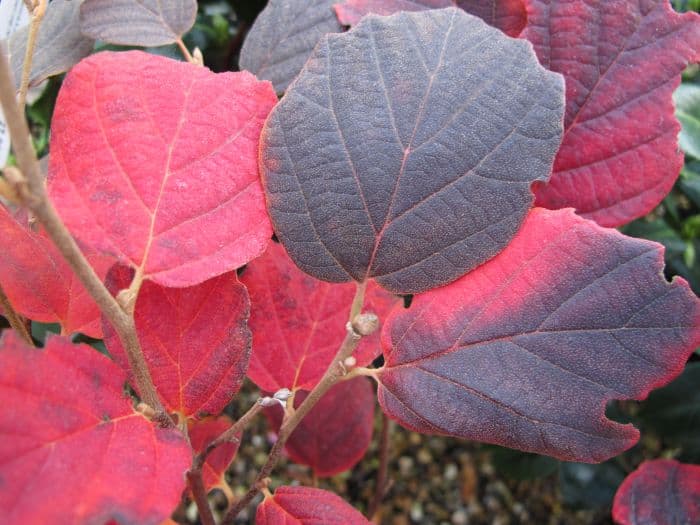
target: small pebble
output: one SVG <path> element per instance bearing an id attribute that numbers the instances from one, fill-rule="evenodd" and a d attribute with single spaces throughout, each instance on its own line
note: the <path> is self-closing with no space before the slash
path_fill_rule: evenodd
<path id="1" fill-rule="evenodd" d="M 412 472 L 414 464 L 413 458 L 406 456 L 401 456 L 398 461 L 400 473 L 404 476 L 408 475 Z"/>
<path id="2" fill-rule="evenodd" d="M 454 525 L 469 525 L 469 517 L 467 513 L 464 509 L 458 509 L 452 514 L 451 519 L 451 523 Z"/>
<path id="3" fill-rule="evenodd" d="M 420 502 L 414 502 L 411 508 L 410 515 L 411 519 L 415 522 L 420 523 L 423 519 L 424 515 L 422 507 Z"/>
<path id="4" fill-rule="evenodd" d="M 457 479 L 459 471 L 458 472 L 458 468 L 454 463 L 450 463 L 445 467 L 444 474 L 444 478 L 449 481 L 453 481 Z"/>

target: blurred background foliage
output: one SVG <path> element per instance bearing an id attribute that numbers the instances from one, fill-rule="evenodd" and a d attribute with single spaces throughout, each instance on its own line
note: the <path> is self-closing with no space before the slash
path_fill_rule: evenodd
<path id="1" fill-rule="evenodd" d="M 641 430 L 642 438 L 638 444 L 624 454 L 598 465 L 561 462 L 550 458 L 503 448 L 419 435 L 396 427 L 394 435 L 391 470 L 395 483 L 385 502 L 383 523 L 445 523 L 449 524 L 494 523 L 609 524 L 613 496 L 621 481 L 645 459 L 672 457 L 686 462 L 700 463 L 700 356 L 696 352 L 681 376 L 669 385 L 654 392 L 643 402 L 612 403 L 608 408 L 608 416 L 618 421 L 632 423 Z M 695 292 L 700 295 L 700 119 L 700 68 L 696 65 L 688 68 L 674 97 L 678 119 L 681 123 L 680 145 L 685 155 L 685 165 L 672 191 L 656 209 L 646 216 L 620 228 L 625 234 L 660 242 L 665 248 L 667 278 L 679 275 L 688 280 Z M 238 57 L 246 32 L 266 3 L 262 0 L 200 0 L 196 24 L 184 39 L 190 49 L 197 47 L 203 52 L 206 66 L 217 72 L 237 70 Z M 366 459 L 351 472 L 320 483 L 322 487 L 337 491 L 361 509 L 366 503 L 363 485 L 371 487 L 377 466 L 374 444 Z M 54 77 L 48 81 L 40 96 L 27 108 L 35 144 L 41 155 L 48 154 L 50 122 L 62 77 Z M 672 0 L 677 11 L 700 11 L 700 0 Z M 47 332 L 57 331 L 57 326 L 34 323 L 32 334 L 42 342 Z M 176 45 L 146 50 L 182 60 Z M 291 476 L 304 481 L 295 466 L 285 465 L 280 470 L 280 481 Z M 251 430 L 258 443 L 268 434 L 263 421 Z M 261 451 L 253 448 L 250 452 L 253 465 Z M 81 338 L 104 352 L 102 343 Z M 97 43 L 96 49 L 125 49 Z M 238 457 L 244 456 L 247 449 L 244 445 Z"/>

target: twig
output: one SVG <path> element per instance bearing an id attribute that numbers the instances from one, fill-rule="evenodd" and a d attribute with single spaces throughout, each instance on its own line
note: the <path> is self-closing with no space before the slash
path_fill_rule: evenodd
<path id="1" fill-rule="evenodd" d="M 48 0 L 39 0 L 34 2 L 34 7 L 30 10 L 31 14 L 31 18 L 23 66 L 22 75 L 19 93 L 19 107 L 21 112 L 24 112 L 27 94 L 29 86 L 34 50 L 39 29 L 47 8 Z"/>
<path id="2" fill-rule="evenodd" d="M 278 433 L 278 437 L 270 452 L 267 461 L 260 471 L 253 485 L 245 495 L 228 510 L 221 525 L 233 525 L 235 519 L 242 509 L 250 503 L 260 490 L 260 485 L 265 478 L 269 477 L 280 458 L 286 441 L 301 421 L 323 396 L 346 372 L 343 361 L 353 353 L 363 336 L 369 335 L 377 328 L 378 322 L 376 315 L 372 314 L 361 314 L 355 318 L 354 323 L 348 323 L 346 336 L 335 357 L 319 382 L 312 390 L 299 407 L 284 421 Z M 365 289 L 358 287 L 358 293 L 362 293 Z"/>
<path id="3" fill-rule="evenodd" d="M 26 193 L 23 204 L 29 208 L 41 223 L 49 236 L 117 333 L 126 352 L 131 370 L 142 399 L 155 410 L 157 421 L 164 426 L 172 427 L 174 423 L 165 411 L 157 394 L 138 340 L 133 317 L 123 311 L 96 274 L 59 217 L 47 195 L 39 163 L 31 141 L 27 123 L 16 101 L 12 72 L 8 63 L 5 44 L 0 42 L 0 101 L 12 140 L 13 149 L 21 172 L 25 178 Z"/>
<path id="4" fill-rule="evenodd" d="M 178 38 L 176 42 L 184 57 L 189 63 L 195 63 L 197 62 L 193 56 L 187 48 L 182 39 L 183 38 Z"/>
<path id="5" fill-rule="evenodd" d="M 374 496 L 368 508 L 366 516 L 371 521 L 377 512 L 382 501 L 386 495 L 388 486 L 387 482 L 390 439 L 392 423 L 386 415 L 382 412 L 382 424 L 379 447 L 380 454 L 379 458 L 380 462 L 377 476 Z"/>
<path id="6" fill-rule="evenodd" d="M 0 307 L 2 307 L 3 314 L 8 321 L 10 325 L 29 345 L 34 346 L 34 343 L 23 320 L 15 310 L 9 300 L 1 286 L 0 287 Z"/>
<path id="7" fill-rule="evenodd" d="M 249 410 L 228 429 L 207 445 L 205 449 L 195 456 L 192 467 L 187 474 L 187 478 L 202 521 L 203 525 L 214 525 L 214 519 L 208 501 L 202 475 L 202 469 L 208 455 L 216 448 L 224 443 L 235 442 L 239 441 L 237 435 L 242 432 L 249 423 L 263 408 L 262 400 L 258 399 Z"/>

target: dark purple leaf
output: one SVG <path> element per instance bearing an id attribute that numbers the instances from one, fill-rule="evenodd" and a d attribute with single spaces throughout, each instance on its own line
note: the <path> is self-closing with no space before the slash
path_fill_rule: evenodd
<path id="1" fill-rule="evenodd" d="M 271 81 L 277 93 L 283 93 L 301 70 L 316 44 L 322 36 L 328 33 L 340 32 L 342 28 L 337 19 L 332 6 L 338 0 L 270 0 L 267 6 L 258 16 L 248 34 L 242 48 L 239 62 L 240 68 L 253 72 L 259 78 Z"/>
<path id="2" fill-rule="evenodd" d="M 297 265 L 312 276 L 334 282 L 375 278 L 385 289 L 402 293 L 422 291 L 451 281 L 497 254 L 514 236 L 532 202 L 531 182 L 547 179 L 562 133 L 563 85 L 561 77 L 546 71 L 538 64 L 530 46 L 512 38 L 455 8 L 383 16 L 368 16 L 347 34 L 327 36 L 320 42 L 296 82 L 268 118 L 261 139 L 262 174 L 272 218 L 278 236 Z"/>
<path id="3" fill-rule="evenodd" d="M 598 462 L 620 453 L 638 441 L 639 432 L 631 425 L 624 425 L 605 419 L 605 404 L 612 399 L 640 399 L 678 375 L 691 352 L 700 344 L 700 303 L 682 278 L 669 283 L 663 278 L 663 247 L 655 243 L 630 238 L 575 215 L 572 210 L 553 211 L 534 209 L 511 244 L 497 257 L 450 285 L 415 297 L 410 309 L 395 308 L 385 324 L 381 339 L 387 364 L 380 373 L 379 401 L 386 413 L 412 429 L 423 432 L 445 434 L 507 446 L 571 461 Z"/>

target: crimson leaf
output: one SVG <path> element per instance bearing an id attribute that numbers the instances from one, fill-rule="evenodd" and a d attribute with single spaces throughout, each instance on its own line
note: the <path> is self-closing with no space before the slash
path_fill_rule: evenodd
<path id="1" fill-rule="evenodd" d="M 247 326 L 250 304 L 246 289 L 238 280 L 235 272 L 230 272 L 195 286 L 186 288 L 166 288 L 152 282 L 144 282 L 137 299 L 134 314 L 137 334 L 155 386 L 166 408 L 189 418 L 220 413 L 240 387 L 247 369 L 251 346 L 251 333 Z M 106 347 L 118 363 L 128 370 L 128 361 L 118 336 L 105 318 L 103 322 Z M 131 280 L 132 271 L 123 267 L 115 267 L 108 276 L 108 287 L 113 290 L 125 288 Z"/>
<path id="2" fill-rule="evenodd" d="M 401 11 L 418 11 L 448 7 L 457 5 L 469 13 L 477 16 L 489 24 L 500 29 L 510 36 L 518 36 L 524 27 L 527 19 L 525 8 L 522 0 L 456 0 L 405 0 L 346 0 L 334 6 L 340 23 L 348 26 L 357 24 L 361 18 L 369 13 L 381 15 L 389 15 Z"/>
<path id="3" fill-rule="evenodd" d="M 248 375 L 263 391 L 274 392 L 282 388 L 310 390 L 316 385 L 330 364 L 346 334 L 345 326 L 356 289 L 352 283 L 336 285 L 317 280 L 301 272 L 289 258 L 280 244 L 271 243 L 265 254 L 248 265 L 241 279 L 249 291 L 252 305 L 249 325 L 253 333 L 253 346 Z M 371 282 L 366 291 L 364 310 L 375 313 L 383 320 L 397 299 Z M 359 366 L 365 366 L 372 362 L 380 352 L 379 337 L 377 333 L 362 340 L 354 354 Z"/>
<path id="4" fill-rule="evenodd" d="M 532 202 L 531 182 L 546 179 L 560 140 L 564 93 L 561 78 L 539 67 L 530 47 L 455 8 L 378 17 L 369 15 L 348 33 L 324 37 L 296 81 L 267 120 L 261 141 L 262 173 L 272 219 L 279 237 L 298 267 L 315 277 L 334 282 L 374 278 L 386 289 L 400 293 L 417 292 L 449 282 L 497 254 L 515 234 Z"/>
<path id="5" fill-rule="evenodd" d="M 696 13 L 676 14 L 667 0 L 581 2 L 577 0 L 529 0 L 528 22 L 522 36 L 532 42 L 542 64 L 550 70 L 562 73 L 566 77 L 567 100 L 564 141 L 556 159 L 551 182 L 537 191 L 537 205 L 552 208 L 575 207 L 579 213 L 606 226 L 617 226 L 648 213 L 666 196 L 678 175 L 684 157 L 678 150 L 677 136 L 680 128 L 673 111 L 672 94 L 680 81 L 680 74 L 687 63 L 700 59 L 700 18 Z"/>
<path id="6" fill-rule="evenodd" d="M 336 0 L 270 0 L 265 8 L 258 16 L 246 37 L 239 60 L 240 68 L 253 72 L 260 78 L 270 80 L 278 93 L 283 93 L 301 70 L 319 39 L 327 33 L 341 32 L 342 28 L 336 19 L 332 6 Z"/>
<path id="7" fill-rule="evenodd" d="M 311 467 L 317 477 L 328 477 L 345 471 L 355 466 L 365 454 L 370 444 L 373 430 L 374 410 L 374 390 L 368 378 L 358 377 L 337 384 L 327 392 L 300 423 L 285 444 L 285 449 L 293 461 Z M 283 411 L 280 405 L 267 409 L 266 414 L 274 429 L 278 431 L 282 423 Z M 304 390 L 295 394 L 294 404 L 297 408 L 309 394 Z"/>
<path id="8" fill-rule="evenodd" d="M 663 278 L 663 247 L 657 243 L 629 238 L 575 215 L 572 210 L 549 211 L 535 208 L 512 243 L 494 259 L 450 285 L 415 297 L 410 310 L 394 309 L 381 335 L 387 365 L 380 373 L 379 401 L 386 413 L 412 429 L 479 440 L 574 461 L 597 462 L 618 454 L 637 442 L 638 430 L 605 419 L 605 403 L 612 399 L 640 399 L 678 375 L 691 352 L 700 344 L 700 303 L 682 278 L 669 283 Z"/>
<path id="9" fill-rule="evenodd" d="M 0 394 L 3 400 L 0 409 L 0 501 L 4 523 L 101 524 L 114 519 L 121 523 L 158 524 L 169 516 L 178 503 L 185 484 L 183 476 L 191 461 L 191 448 L 177 430 L 160 428 L 133 411 L 131 401 L 123 393 L 125 374 L 107 358 L 88 346 L 71 344 L 68 340 L 56 337 L 49 338 L 43 351 L 27 347 L 14 332 L 6 332 L 0 340 Z"/>
<path id="10" fill-rule="evenodd" d="M 356 510 L 334 493 L 314 488 L 302 487 L 282 486 L 276 490 L 274 496 L 267 496 L 256 510 L 256 525 L 314 525 L 318 524 L 331 525 L 368 525 L 370 522 Z"/>
<path id="11" fill-rule="evenodd" d="M 258 174 L 257 155 L 260 129 L 276 98 L 268 82 L 258 82 L 250 73 L 213 73 L 206 68 L 134 51 L 93 55 L 75 66 L 62 85 L 52 121 L 49 192 L 61 216 L 75 236 L 89 247 L 117 255 L 125 263 L 137 269 L 138 275 L 167 286 L 190 286 L 240 266 L 262 253 L 272 235 Z"/>
<path id="12" fill-rule="evenodd" d="M 19 313 L 33 320 L 51 323 L 56 322 L 61 324 L 63 334 L 81 332 L 92 337 L 102 338 L 102 331 L 99 309 L 51 240 L 42 232 L 35 232 L 15 219 L 4 206 L 0 205 L 0 235 L 3 245 L 3 252 L 0 258 L 0 282 L 11 303 Z M 92 253 L 86 253 L 87 258 L 100 278 L 104 278 L 109 268 L 114 262 L 112 258 Z"/>
<path id="13" fill-rule="evenodd" d="M 615 496 L 613 508 L 613 519 L 620 525 L 666 525 L 700 523 L 700 466 L 680 463 L 674 460 L 659 459 L 645 462 L 624 480 Z"/>

